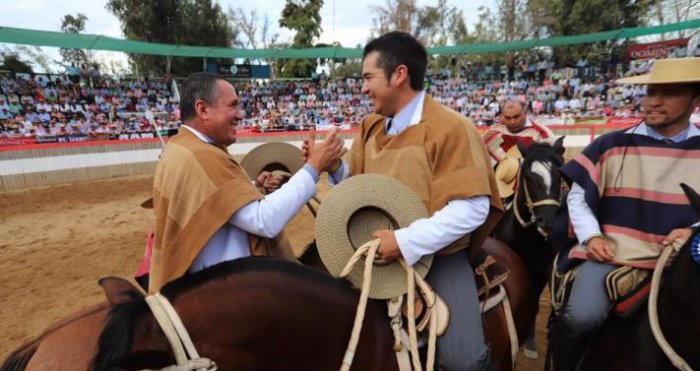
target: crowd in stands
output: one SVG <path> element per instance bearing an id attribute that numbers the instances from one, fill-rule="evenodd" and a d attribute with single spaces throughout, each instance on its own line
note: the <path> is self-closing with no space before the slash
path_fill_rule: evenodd
<path id="1" fill-rule="evenodd" d="M 176 128 L 179 124 L 179 110 L 176 90 L 170 79 L 135 81 L 118 81 L 91 73 L 81 74 L 79 79 L 72 75 L 11 75 L 0 76 L 0 137 L 20 137 L 80 134 L 84 135 L 132 133 L 154 131 L 144 112 L 157 112 L 155 124 L 160 130 Z M 502 102 L 514 98 L 527 103 L 535 120 L 551 117 L 631 117 L 640 115 L 640 100 L 646 94 L 643 86 L 618 86 L 608 79 L 589 77 L 585 68 L 559 70 L 531 73 L 525 69 L 517 74 L 515 81 L 501 81 L 498 74 L 488 74 L 488 69 L 482 69 L 476 77 L 473 70 L 463 68 L 455 72 L 449 70 L 431 71 L 426 80 L 427 91 L 438 101 L 471 118 L 479 125 L 489 125 L 496 121 Z M 322 128 L 334 126 L 349 128 L 359 123 L 371 110 L 371 102 L 361 91 L 362 80 L 349 78 L 344 80 L 321 79 L 313 80 L 247 82 L 234 82 L 245 116 L 240 129 L 246 131 L 304 130 L 313 125 Z"/>
<path id="2" fill-rule="evenodd" d="M 17 74 L 0 76 L 0 136 L 10 137 L 115 134 L 153 131 L 145 112 L 150 111 L 158 113 L 154 122 L 161 128 L 175 127 L 179 118 L 178 100 L 169 81 L 117 81 L 92 74 L 76 79 L 71 75 Z"/>

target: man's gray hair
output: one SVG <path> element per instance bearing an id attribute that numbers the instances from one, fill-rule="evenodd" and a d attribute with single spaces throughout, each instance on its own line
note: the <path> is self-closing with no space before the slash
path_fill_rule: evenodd
<path id="1" fill-rule="evenodd" d="M 217 80 L 225 80 L 221 77 L 204 72 L 200 72 L 189 75 L 181 86 L 180 101 L 181 121 L 184 123 L 196 116 L 195 104 L 197 100 L 203 101 L 210 105 L 214 104 L 218 96 L 218 91 L 216 85 Z"/>

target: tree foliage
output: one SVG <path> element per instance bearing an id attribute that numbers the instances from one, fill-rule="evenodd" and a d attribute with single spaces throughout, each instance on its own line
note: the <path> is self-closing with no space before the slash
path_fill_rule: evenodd
<path id="1" fill-rule="evenodd" d="M 540 0 L 536 8 L 530 10 L 541 12 L 546 20 L 545 28 L 551 36 L 565 36 L 606 31 L 622 28 L 646 26 L 647 16 L 651 7 L 656 0 L 639 0 L 635 1 L 619 0 Z M 614 52 L 619 43 L 613 41 L 593 44 L 565 46 L 554 49 L 554 56 L 559 64 L 570 64 L 579 58 L 585 57 L 590 61 L 599 61 L 608 59 Z"/>
<path id="2" fill-rule="evenodd" d="M 280 26 L 291 30 L 296 31 L 291 47 L 296 48 L 308 48 L 314 46 L 314 40 L 320 36 L 322 30 L 320 11 L 323 5 L 323 0 L 287 0 L 286 4 L 281 14 L 279 21 Z M 317 60 L 307 59 L 291 59 L 279 64 L 278 69 L 281 77 L 310 77 L 315 71 L 318 65 Z"/>
<path id="3" fill-rule="evenodd" d="M 320 11 L 323 5 L 323 0 L 287 0 L 279 21 L 280 26 L 291 30 L 296 31 L 292 44 L 293 48 L 307 48 L 312 46 L 315 38 L 319 37 L 322 30 L 321 25 L 321 18 Z"/>
<path id="4" fill-rule="evenodd" d="M 234 33 L 230 26 L 227 16 L 218 4 L 213 4 L 211 0 L 109 0 L 105 7 L 120 20 L 122 29 L 127 39 L 150 42 L 203 46 L 229 47 L 233 45 Z M 131 59 L 140 71 L 147 73 L 163 74 L 166 70 L 166 57 L 139 55 L 130 55 Z M 194 58 L 173 58 L 171 62 L 171 72 L 182 75 L 202 70 L 202 60 Z"/>
<path id="5" fill-rule="evenodd" d="M 15 73 L 33 73 L 33 70 L 30 64 L 25 61 L 23 61 L 17 53 L 7 51 L 3 51 L 0 55 L 2 58 L 2 64 L 0 64 L 0 70 L 4 70 L 11 71 Z"/>
<path id="6" fill-rule="evenodd" d="M 78 13 L 74 16 L 70 14 L 65 14 L 61 20 L 61 30 L 66 33 L 78 34 L 84 31 L 86 23 L 88 19 L 83 13 Z M 86 51 L 82 49 L 73 49 L 61 48 L 60 53 L 65 64 L 68 65 L 73 64 L 79 68 L 82 64 L 87 64 L 90 62 Z"/>
<path id="7" fill-rule="evenodd" d="M 447 0 L 439 0 L 436 6 L 418 6 L 416 0 L 385 0 L 384 5 L 371 5 L 370 8 L 376 16 L 372 20 L 372 38 L 376 37 L 391 31 L 399 31 L 411 33 L 426 46 L 441 46 L 462 43 L 469 36 L 462 11 L 453 6 L 448 5 Z"/>

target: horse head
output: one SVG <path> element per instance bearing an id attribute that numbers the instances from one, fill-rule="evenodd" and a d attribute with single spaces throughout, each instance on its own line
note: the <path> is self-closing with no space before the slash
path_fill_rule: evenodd
<path id="1" fill-rule="evenodd" d="M 681 249 L 678 256 L 674 262 L 671 276 L 676 278 L 685 284 L 673 285 L 674 289 L 679 291 L 675 294 L 680 297 L 690 298 L 693 296 L 688 294 L 689 283 L 693 282 L 700 287 L 700 229 L 696 228 L 693 233 Z M 680 183 L 688 199 L 691 206 L 700 220 L 700 195 L 688 185 Z M 696 304 L 700 305 L 700 296 L 698 296 Z M 677 265 L 679 269 L 675 269 Z"/>
<path id="2" fill-rule="evenodd" d="M 536 143 L 529 147 L 518 142 L 518 148 L 524 157 L 518 180 L 518 186 L 514 203 L 514 210 L 519 221 L 524 227 L 534 224 L 542 236 L 547 237 L 551 231 L 555 213 L 560 204 L 561 190 L 561 174 L 559 170 L 564 161 L 563 155 L 564 151 L 563 142 L 564 137 L 560 137 L 553 144 L 545 143 Z"/>

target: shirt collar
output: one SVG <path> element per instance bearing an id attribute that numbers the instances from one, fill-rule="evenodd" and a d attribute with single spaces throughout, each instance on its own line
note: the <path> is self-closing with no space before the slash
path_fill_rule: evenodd
<path id="1" fill-rule="evenodd" d="M 688 127 L 673 137 L 667 138 L 663 136 L 657 131 L 643 122 L 641 124 L 628 130 L 627 133 L 631 133 L 645 135 L 653 138 L 657 140 L 664 141 L 667 139 L 675 143 L 680 142 L 692 137 L 696 136 L 700 136 L 700 130 L 697 126 L 692 123 L 690 123 Z"/>
<path id="2" fill-rule="evenodd" d="M 191 127 L 186 125 L 182 125 L 180 126 L 189 130 L 189 131 L 202 141 L 209 144 L 215 144 L 210 138 Z"/>
<path id="3" fill-rule="evenodd" d="M 386 122 L 388 127 L 387 134 L 392 135 L 397 135 L 410 126 L 418 124 L 421 121 L 423 109 L 423 104 L 425 96 L 425 91 L 420 91 L 413 99 L 392 118 Z"/>

